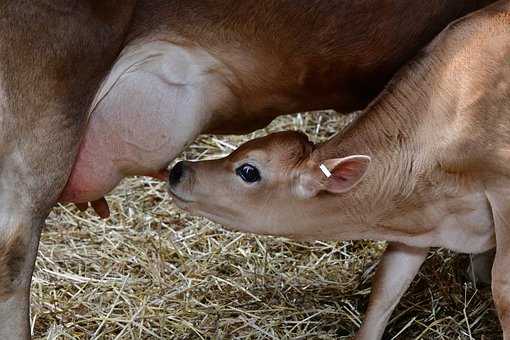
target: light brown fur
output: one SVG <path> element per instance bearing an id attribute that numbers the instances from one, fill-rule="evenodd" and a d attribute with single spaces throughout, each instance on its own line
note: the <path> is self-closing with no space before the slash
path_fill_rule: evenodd
<path id="1" fill-rule="evenodd" d="M 224 81 L 237 99 L 227 103 L 217 112 L 206 133 L 235 133 L 248 132 L 264 126 L 279 114 L 328 108 L 348 112 L 364 108 L 381 90 L 394 73 L 451 20 L 494 1 L 488 0 L 452 1 L 436 0 L 420 2 L 367 0 L 360 1 L 286 0 L 185 0 L 159 0 L 147 2 L 139 1 L 128 40 L 134 41 L 150 37 L 185 46 L 204 49 L 224 65 Z"/>
<path id="2" fill-rule="evenodd" d="M 87 117 L 86 113 L 102 79 L 121 49 L 121 43 L 128 49 L 139 43 L 150 50 L 154 41 L 162 45 L 190 49 L 191 58 L 175 65 L 177 69 L 184 69 L 209 53 L 227 70 L 221 79 L 231 92 L 228 101 L 191 115 L 179 110 L 179 116 L 166 118 L 184 125 L 143 139 L 151 146 L 157 145 L 161 135 L 174 137 L 177 130 L 184 135 L 173 139 L 163 163 L 158 159 L 142 170 L 135 167 L 145 162 L 128 159 L 122 173 L 109 183 L 111 189 L 122 176 L 155 172 L 165 165 L 201 131 L 243 132 L 264 124 L 277 114 L 315 107 L 332 106 L 342 109 L 363 106 L 376 94 L 394 71 L 451 20 L 482 6 L 492 0 L 469 0 L 461 2 L 441 0 L 424 3 L 401 1 L 389 2 L 380 13 L 371 13 L 371 9 L 380 7 L 381 1 L 358 1 L 354 7 L 351 1 L 188 1 L 154 0 L 138 1 L 129 38 L 124 40 L 136 1 L 70 0 L 0 0 L 0 293 L 0 339 L 29 338 L 28 315 L 30 279 L 43 221 L 68 179 Z M 124 96 L 148 99 L 140 92 L 147 87 L 135 81 L 134 92 L 124 92 Z M 123 110 L 106 105 L 99 109 L 122 114 L 120 119 L 112 118 L 116 126 L 127 119 Z M 217 83 L 204 76 L 200 84 L 216 90 Z M 392 30 L 403 19 L 412 23 L 404 26 L 395 35 Z M 105 145 L 111 145 L 111 126 L 106 126 Z M 94 202 L 94 207 L 106 214 L 105 201 Z M 124 149 L 116 149 L 115 157 L 125 156 Z M 104 145 L 93 141 L 92 148 L 96 151 Z M 346 8 L 356 8 L 357 15 L 351 16 Z M 344 24 L 354 18 L 355 22 L 347 30 Z M 362 70 L 352 66 L 361 64 L 360 55 L 364 56 Z M 322 39 L 312 46 L 313 38 L 314 34 Z M 332 66 L 316 67 L 326 60 Z M 142 128 L 137 133 L 143 137 L 148 130 Z M 94 175 L 106 177 L 96 167 Z M 345 14 L 340 16 L 329 12 L 333 9 Z M 365 47 L 374 47 L 370 53 L 365 53 Z M 375 17 L 382 25 L 372 25 Z M 208 121 L 209 115 L 216 115 L 217 119 Z M 302 20 L 304 25 L 295 25 L 296 20 Z M 275 66 L 268 71 L 265 65 Z M 363 82 L 370 79 L 370 87 Z M 167 59 L 172 63 L 174 54 Z M 307 49 L 316 51 L 309 55 Z"/>
<path id="3" fill-rule="evenodd" d="M 62 199 L 69 202 L 84 203 L 100 199 L 126 176 L 160 174 L 177 155 L 200 133 L 245 133 L 264 126 L 278 115 L 320 109 L 336 109 L 342 113 L 364 108 L 383 88 L 394 72 L 413 56 L 451 21 L 495 0 L 433 0 L 429 1 L 387 0 L 144 0 L 138 1 L 125 47 L 97 95 L 93 105 L 87 133 L 80 149 L 76 164 Z"/>
<path id="4" fill-rule="evenodd" d="M 241 231 L 284 236 L 300 239 L 367 239 L 391 241 L 375 279 L 373 293 L 364 324 L 357 335 L 359 339 L 380 339 L 394 307 L 416 274 L 430 247 L 445 247 L 459 252 L 480 253 L 496 247 L 496 258 L 493 273 L 493 292 L 505 339 L 510 339 L 510 277 L 507 270 L 510 260 L 510 51 L 510 1 L 504 0 L 457 21 L 444 30 L 423 52 L 397 74 L 383 92 L 347 131 L 318 146 L 313 146 L 296 132 L 283 132 L 246 143 L 225 159 L 183 164 L 180 176 L 171 176 L 170 192 L 179 206 Z M 250 164 L 260 170 L 260 180 L 247 184 L 233 171 L 243 164 Z M 327 177 L 318 167 L 326 164 L 334 175 Z M 372 160 L 367 168 L 367 155 Z"/>

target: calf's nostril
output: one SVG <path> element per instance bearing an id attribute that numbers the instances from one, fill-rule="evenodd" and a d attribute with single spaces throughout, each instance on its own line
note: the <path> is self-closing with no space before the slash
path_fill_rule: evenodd
<path id="1" fill-rule="evenodd" d="M 182 176 L 184 172 L 184 165 L 182 161 L 181 161 L 176 164 L 175 165 L 170 172 L 169 177 L 169 181 L 170 185 L 174 185 L 178 183 L 182 177 Z"/>

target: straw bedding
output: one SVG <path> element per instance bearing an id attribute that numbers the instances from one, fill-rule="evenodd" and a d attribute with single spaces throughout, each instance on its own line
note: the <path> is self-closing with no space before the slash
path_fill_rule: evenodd
<path id="1" fill-rule="evenodd" d="M 54 209 L 43 233 L 32 286 L 32 326 L 35 339 L 348 339 L 360 324 L 370 291 L 370 284 L 378 258 L 386 245 L 382 242 L 299 242 L 281 238 L 263 237 L 230 232 L 204 219 L 190 216 L 176 208 L 167 194 L 165 184 L 146 178 L 126 179 L 108 198 L 112 212 L 111 219 L 100 220 L 90 212 L 83 213 L 71 206 L 60 206 Z M 499 328 L 489 289 L 466 283 L 461 274 L 468 258 L 442 250 L 434 250 L 411 287 L 398 306 L 387 329 L 388 339 L 499 339 Z M 279 118 L 268 128 L 247 136 L 203 136 L 180 156 L 187 159 L 202 159 L 223 156 L 244 141 L 271 131 L 298 129 L 304 131 L 315 141 L 324 140 L 333 134 L 350 119 L 331 112 L 319 112 Z"/>

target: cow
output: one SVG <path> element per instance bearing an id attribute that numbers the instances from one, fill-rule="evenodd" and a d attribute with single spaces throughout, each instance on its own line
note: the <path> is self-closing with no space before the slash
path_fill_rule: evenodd
<path id="1" fill-rule="evenodd" d="M 433 0 L 428 2 L 367 0 L 360 1 L 332 0 L 122 0 L 0 0 L 0 119 L 1 123 L 0 258 L 0 339 L 29 338 L 29 287 L 41 229 L 51 207 L 59 200 L 79 203 L 85 208 L 90 200 L 102 216 L 107 215 L 107 206 L 102 196 L 127 175 L 150 175 L 161 177 L 167 164 L 199 133 L 243 133 L 263 126 L 278 114 L 329 107 L 345 112 L 362 107 L 374 97 L 398 68 L 452 20 L 492 2 L 488 0 L 449 1 Z"/>
<path id="2" fill-rule="evenodd" d="M 91 107 L 89 124 L 74 169 L 60 200 L 77 203 L 85 210 L 89 201 L 102 217 L 109 214 L 103 195 L 113 189 L 124 176 L 147 175 L 165 179 L 167 165 L 201 133 L 228 134 L 246 133 L 265 126 L 278 115 L 313 110 L 334 109 L 340 112 L 349 112 L 363 108 L 378 94 L 397 69 L 454 19 L 492 2 L 487 0 L 450 1 L 444 0 L 425 1 L 332 0 L 207 0 L 154 0 L 138 2 L 125 47 L 98 92 Z"/>
<path id="3" fill-rule="evenodd" d="M 364 239 L 389 241 L 374 278 L 371 295 L 364 322 L 357 335 L 357 339 L 370 340 L 381 339 L 393 310 L 419 270 L 431 247 L 444 247 L 457 252 L 481 253 L 496 247 L 495 261 L 492 270 L 492 292 L 505 340 L 510 339 L 510 197 L 510 0 L 502 0 L 451 24 L 413 60 L 399 71 L 384 90 L 346 131 L 319 145 L 313 145 L 303 133 L 284 131 L 247 142 L 224 159 L 176 163 L 169 176 L 169 191 L 177 206 L 239 231 L 304 240 L 349 240 Z"/>

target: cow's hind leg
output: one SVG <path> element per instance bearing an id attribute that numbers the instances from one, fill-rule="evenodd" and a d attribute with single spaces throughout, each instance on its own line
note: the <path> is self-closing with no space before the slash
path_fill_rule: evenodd
<path id="1" fill-rule="evenodd" d="M 76 152 L 77 141 L 67 137 L 68 130 L 58 126 L 55 131 L 42 119 L 33 129 L 27 131 L 21 128 L 18 137 L 11 140 L 4 138 L 4 144 L 9 146 L 0 157 L 0 339 L 25 339 L 30 337 L 29 317 L 30 285 L 41 230 L 44 220 L 57 199 L 66 181 L 72 165 L 73 156 Z M 11 124 L 15 125 L 19 122 L 14 118 Z M 56 135 L 59 141 L 52 140 Z M 4 118 L 9 115 L 4 111 Z"/>
<path id="2" fill-rule="evenodd" d="M 85 123 L 87 110 L 99 83 L 119 51 L 135 4 L 135 0 L 30 1 L 1 1 L 0 8 L 0 340 L 15 340 L 29 337 L 29 289 L 42 223 L 57 200 L 70 174 Z"/>
<path id="3" fill-rule="evenodd" d="M 14 136 L 7 132 L 0 137 L 3 154 L 0 154 L 0 339 L 24 339 L 29 337 L 29 297 L 32 272 L 36 256 L 41 229 L 45 219 L 63 187 L 72 165 L 73 155 L 76 151 L 77 140 L 66 138 L 67 130 L 60 126 L 54 131 L 55 126 L 51 119 L 32 119 L 37 124 L 30 129 L 22 127 L 25 123 L 7 111 L 2 111 L 0 116 L 19 133 Z M 59 141 L 52 140 L 56 135 Z"/>
<path id="4" fill-rule="evenodd" d="M 0 339 L 22 339 L 29 338 L 29 318 L 30 286 L 33 268 L 36 256 L 41 226 L 43 222 L 42 218 L 34 216 L 30 217 L 30 213 L 24 213 L 21 215 L 2 215 L 2 234 L 0 244 Z M 5 216 L 10 220 L 5 223 Z"/>

